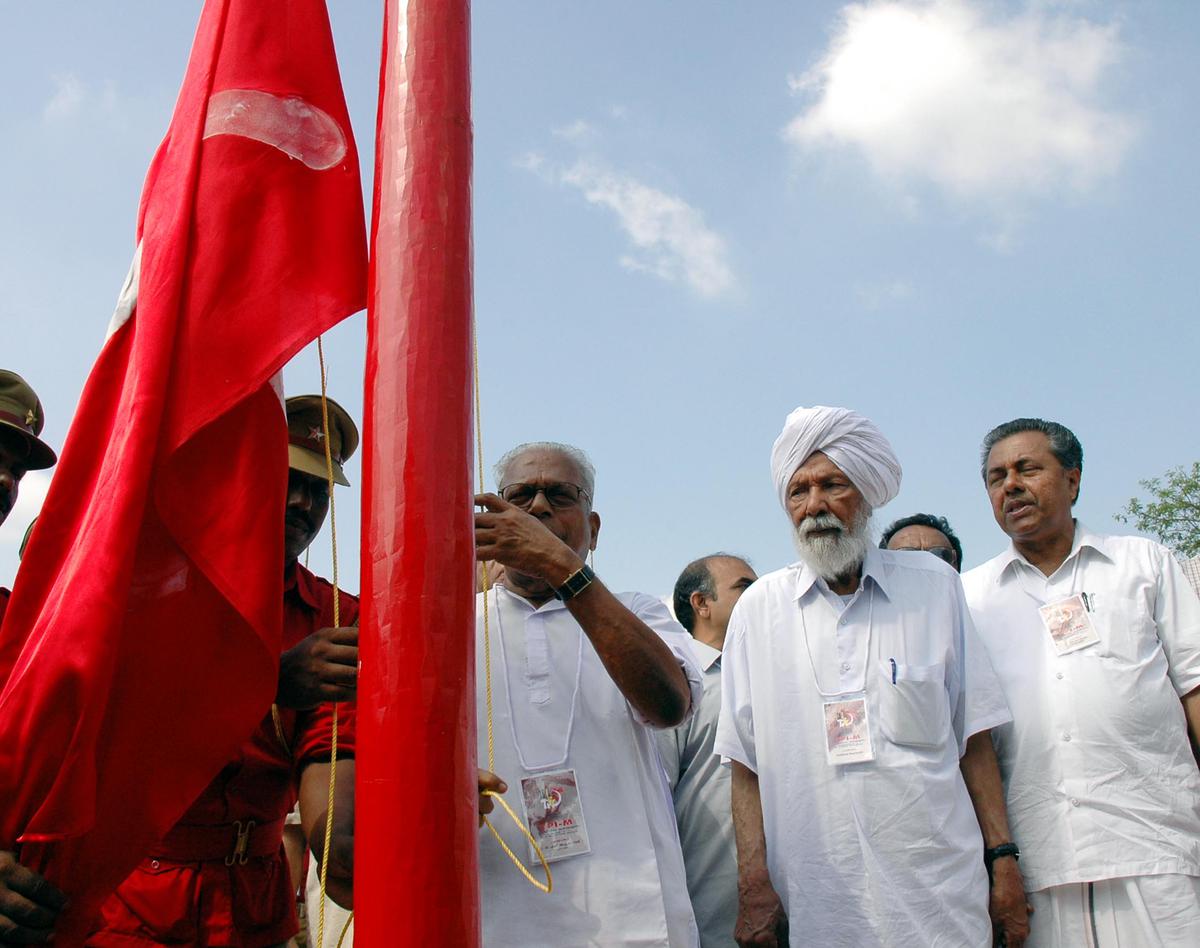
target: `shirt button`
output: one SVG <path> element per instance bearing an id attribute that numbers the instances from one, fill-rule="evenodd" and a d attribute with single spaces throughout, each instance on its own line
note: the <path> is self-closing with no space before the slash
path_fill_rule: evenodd
<path id="1" fill-rule="evenodd" d="M 841 668 L 843 672 L 848 672 L 851 667 L 849 663 L 842 663 Z"/>
<path id="2" fill-rule="evenodd" d="M 1077 807 L 1080 805 L 1080 801 L 1076 798 L 1071 798 L 1070 803 L 1073 807 Z"/>
<path id="3" fill-rule="evenodd" d="M 1071 736 L 1068 732 L 1063 734 L 1063 739 L 1065 742 L 1069 742 L 1071 740 Z"/>
<path id="4" fill-rule="evenodd" d="M 160 862 L 157 860 L 151 860 L 151 866 L 154 870 L 160 868 Z"/>
<path id="5" fill-rule="evenodd" d="M 1058 672 L 1056 675 L 1057 679 L 1061 680 L 1064 678 L 1064 674 L 1062 672 Z"/>

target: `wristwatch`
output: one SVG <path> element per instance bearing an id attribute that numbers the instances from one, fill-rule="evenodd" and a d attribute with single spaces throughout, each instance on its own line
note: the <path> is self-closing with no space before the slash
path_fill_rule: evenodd
<path id="1" fill-rule="evenodd" d="M 582 593 L 595 580 L 595 574 L 590 567 L 585 564 L 575 572 L 561 585 L 553 589 L 554 595 L 561 601 L 566 602 Z"/>
<path id="2" fill-rule="evenodd" d="M 999 858 L 1010 856 L 1019 861 L 1020 855 L 1019 847 L 1014 842 L 1006 842 L 992 848 L 985 850 L 984 857 L 985 864 L 990 874 L 993 862 Z"/>

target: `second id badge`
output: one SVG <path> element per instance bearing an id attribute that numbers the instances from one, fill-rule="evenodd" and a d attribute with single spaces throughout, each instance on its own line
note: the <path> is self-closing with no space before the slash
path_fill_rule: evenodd
<path id="1" fill-rule="evenodd" d="M 548 863 L 591 852 L 575 769 L 565 770 L 541 773 L 522 779 L 521 784 L 525 816 L 530 833 L 539 846 Z M 537 862 L 537 853 L 530 847 L 530 860 Z"/>
<path id="2" fill-rule="evenodd" d="M 823 702 L 826 743 L 826 761 L 832 765 L 867 762 L 875 760 L 870 729 L 868 708 L 865 696 L 853 697 Z"/>
<path id="3" fill-rule="evenodd" d="M 1083 599 L 1080 593 L 1046 605 L 1039 608 L 1039 613 L 1052 641 L 1057 654 L 1062 655 L 1079 650 L 1100 642 L 1100 638 L 1092 623 Z"/>

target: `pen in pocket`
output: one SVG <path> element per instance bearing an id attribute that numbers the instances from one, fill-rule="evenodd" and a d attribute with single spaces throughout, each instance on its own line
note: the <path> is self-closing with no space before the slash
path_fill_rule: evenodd
<path id="1" fill-rule="evenodd" d="M 891 670 L 891 677 L 892 683 L 894 686 L 897 682 L 897 664 L 894 658 L 889 659 Z"/>

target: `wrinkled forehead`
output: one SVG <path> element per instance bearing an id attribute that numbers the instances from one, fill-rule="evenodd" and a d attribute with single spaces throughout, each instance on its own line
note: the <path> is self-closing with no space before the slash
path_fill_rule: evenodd
<path id="1" fill-rule="evenodd" d="M 929 549 L 939 547 L 952 548 L 952 544 L 947 536 L 938 529 L 924 525 L 911 525 L 901 529 L 894 534 L 888 544 L 889 548 L 895 548 L 903 546 L 912 546 L 921 549 Z"/>
<path id="2" fill-rule="evenodd" d="M 584 481 L 582 472 L 576 462 L 568 455 L 560 451 L 536 448 L 522 452 L 510 460 L 500 480 L 500 487 L 515 483 L 534 483 L 565 482 L 583 486 Z"/>
<path id="3" fill-rule="evenodd" d="M 848 475 L 822 451 L 815 451 L 794 471 L 789 480 L 789 487 L 802 482 L 808 482 L 839 475 L 848 479 Z"/>
<path id="4" fill-rule="evenodd" d="M 727 584 L 739 578 L 746 577 L 753 579 L 757 578 L 756 574 L 751 566 L 739 557 L 731 556 L 714 556 L 709 559 L 708 564 L 709 571 L 718 586 Z"/>
<path id="5" fill-rule="evenodd" d="M 1015 433 L 996 442 L 989 451 L 986 464 L 987 468 L 1008 466 L 1023 458 L 1034 458 L 1042 460 L 1057 460 L 1052 452 L 1050 438 L 1043 432 L 1030 430 Z"/>

